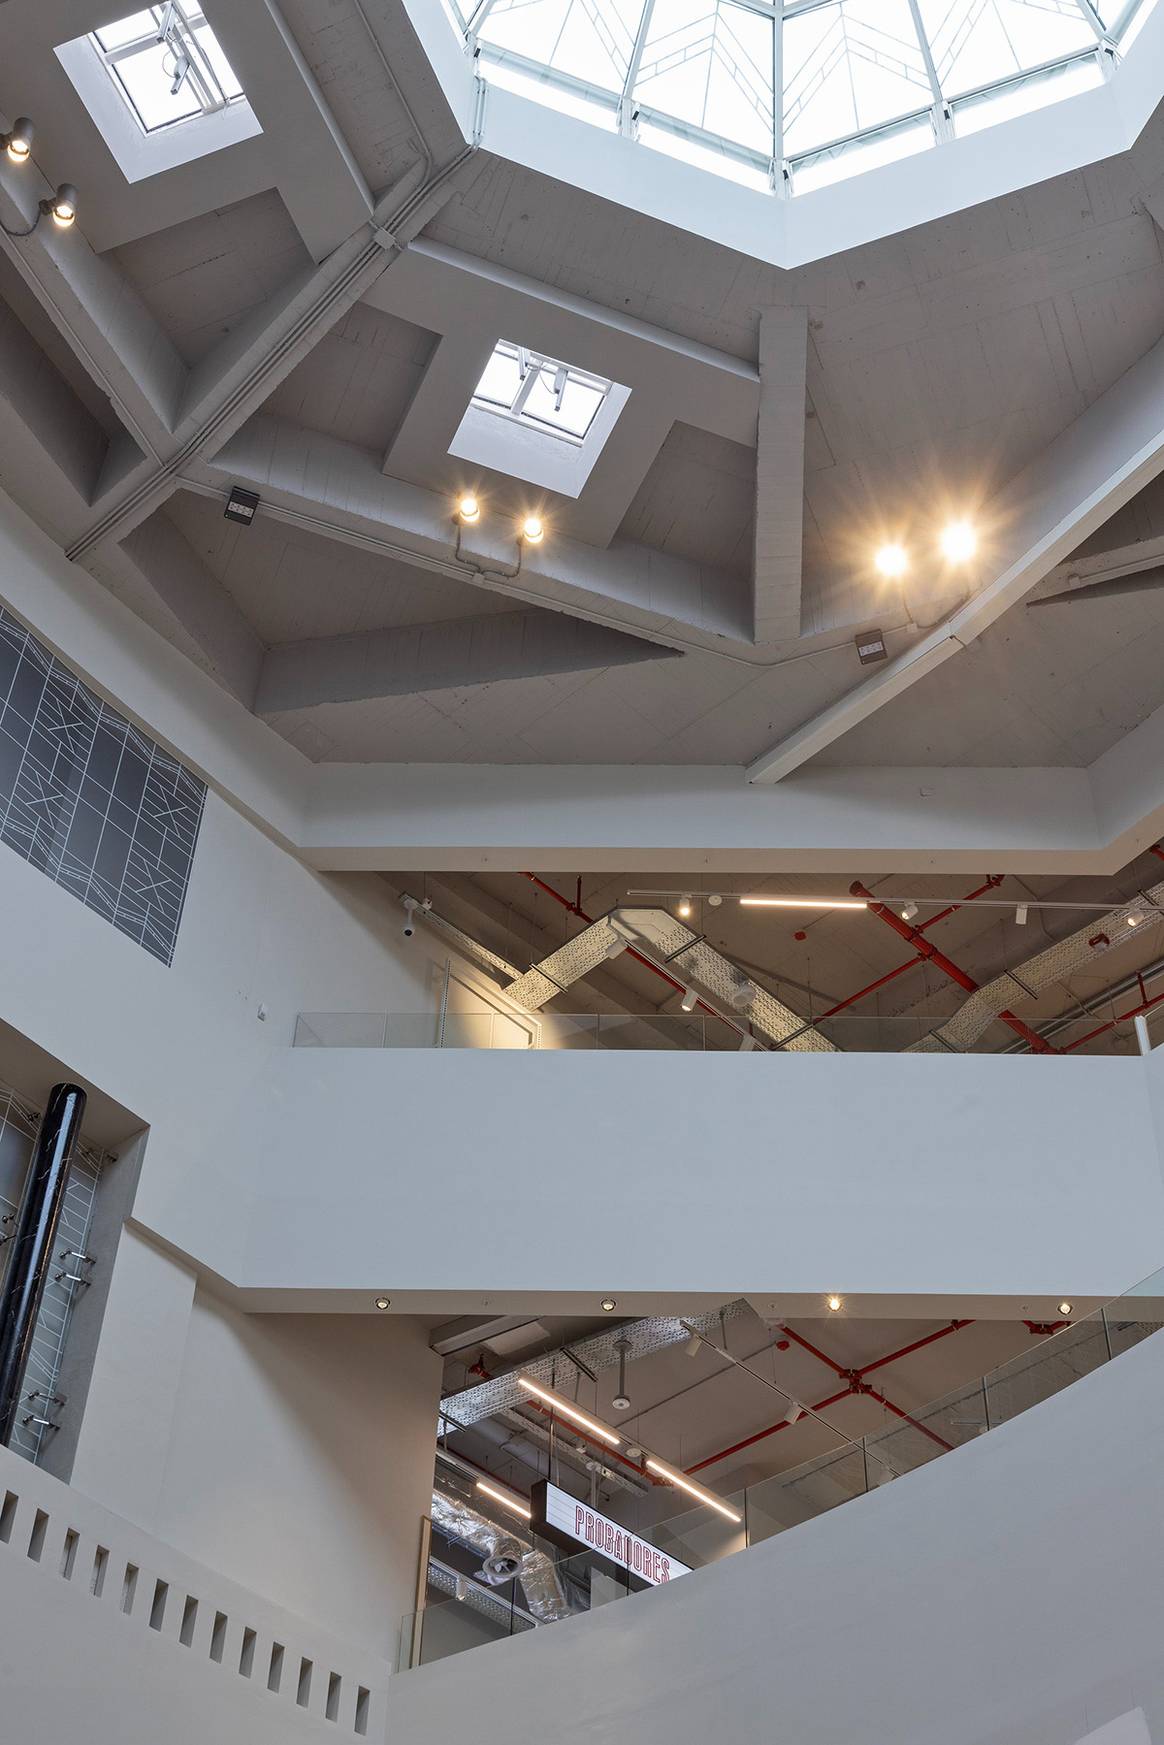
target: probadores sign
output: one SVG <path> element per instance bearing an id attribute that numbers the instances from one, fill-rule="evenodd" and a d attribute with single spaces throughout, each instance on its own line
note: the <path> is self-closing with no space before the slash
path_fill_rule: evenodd
<path id="1" fill-rule="evenodd" d="M 531 1498 L 533 1513 L 531 1524 L 532 1530 L 569 1550 L 592 1549 L 649 1585 L 658 1585 L 692 1572 L 689 1566 L 547 1481 L 542 1481 L 533 1487 Z"/>

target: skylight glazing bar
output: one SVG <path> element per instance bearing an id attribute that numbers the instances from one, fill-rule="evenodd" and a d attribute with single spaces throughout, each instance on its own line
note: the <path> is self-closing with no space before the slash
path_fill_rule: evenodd
<path id="1" fill-rule="evenodd" d="M 929 41 L 921 15 L 919 0 L 909 0 L 910 10 L 933 98 L 933 121 L 935 136 L 938 140 L 953 138 L 952 122 L 941 86 Z"/>
<path id="2" fill-rule="evenodd" d="M 656 0 L 645 0 L 624 82 L 619 104 L 619 132 L 625 136 L 631 136 L 633 128 L 634 100 L 634 88 L 638 77 Z"/>

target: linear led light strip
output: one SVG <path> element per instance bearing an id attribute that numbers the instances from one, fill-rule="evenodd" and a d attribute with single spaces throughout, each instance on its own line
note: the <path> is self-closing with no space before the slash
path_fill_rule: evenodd
<path id="1" fill-rule="evenodd" d="M 646 1458 L 647 1469 L 683 1490 L 734 1523 L 741 1523 L 742 1516 L 719 1498 L 684 1474 L 679 1472 L 652 1456 Z"/>
<path id="2" fill-rule="evenodd" d="M 536 1395 L 542 1400 L 612 1446 L 619 1446 L 623 1439 L 607 1426 L 585 1414 L 570 1402 L 543 1388 L 525 1375 L 519 1375 L 518 1384 Z M 668 1465 L 649 1455 L 645 1459 L 646 1469 L 681 1489 L 733 1522 L 739 1523 L 743 1518 L 713 1493 Z"/>
<path id="3" fill-rule="evenodd" d="M 496 1487 L 480 1479 L 476 1483 L 476 1489 L 527 1521 L 532 1519 L 532 1509 L 514 1494 Z"/>

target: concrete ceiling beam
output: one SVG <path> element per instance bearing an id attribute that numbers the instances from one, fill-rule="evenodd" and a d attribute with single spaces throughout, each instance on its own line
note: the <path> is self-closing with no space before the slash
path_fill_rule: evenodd
<path id="1" fill-rule="evenodd" d="M 560 614 L 535 609 L 304 641 L 270 649 L 263 660 L 255 704 L 256 713 L 266 715 L 323 705 L 449 689 L 675 657 L 676 651 Z"/>
<path id="2" fill-rule="evenodd" d="M 804 489 L 808 310 L 804 307 L 767 308 L 760 312 L 759 341 L 760 392 L 757 430 L 756 495 L 754 541 L 754 635 L 757 645 L 785 641 L 800 635 Z"/>
<path id="3" fill-rule="evenodd" d="M 775 783 L 796 770 L 975 640 L 1164 469 L 1164 340 L 1160 341 L 1077 419 L 986 508 L 982 518 L 991 535 L 989 559 L 992 574 L 983 572 L 977 590 L 942 622 L 872 677 L 761 754 L 747 770 L 752 783 Z"/>

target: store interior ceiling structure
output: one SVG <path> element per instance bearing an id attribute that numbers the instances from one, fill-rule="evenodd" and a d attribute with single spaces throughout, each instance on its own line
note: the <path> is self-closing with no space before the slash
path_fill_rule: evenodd
<path id="1" fill-rule="evenodd" d="M 612 873 L 568 877 L 522 873 L 385 874 L 391 893 L 430 904 L 432 913 L 523 973 L 605 914 L 649 903 L 681 919 L 737 968 L 844 1051 L 898 1052 L 917 1044 L 960 1009 L 968 994 L 941 960 L 983 985 L 1010 974 L 1012 1005 L 1031 1034 L 1025 1036 L 996 1018 L 972 1046 L 982 1052 L 1026 1051 L 1036 1037 L 1048 1051 L 1118 1054 L 1138 1052 L 1134 1018 L 1141 1012 L 1155 1035 L 1164 1016 L 1164 934 L 1156 922 L 1156 904 L 1142 895 L 1162 882 L 1164 851 L 1154 847 L 1112 879 L 1056 879 L 990 873 L 960 878 L 904 873 L 846 879 L 835 874 L 717 878 L 709 875 Z M 601 963 L 548 1002 L 544 1012 L 594 1017 L 594 1030 L 581 1021 L 575 1045 L 634 1046 L 614 1025 L 605 1044 L 600 1018 L 628 1013 L 671 1019 L 651 1046 L 684 1046 L 683 1025 L 692 1026 L 688 1047 L 739 1048 L 739 1013 L 725 1008 L 726 1024 L 703 1005 L 685 1018 L 683 972 L 672 963 L 670 979 L 627 950 Z M 859 883 L 900 921 L 901 911 L 916 902 L 912 942 L 874 909 L 743 906 L 738 895 L 849 901 L 851 884 Z M 1050 946 L 1082 933 L 1081 947 L 1037 995 L 1023 984 L 1023 966 Z M 1104 933 L 1102 915 L 1129 907 L 1138 922 Z"/>
<path id="2" fill-rule="evenodd" d="M 1156 376 L 1164 369 L 1164 112 L 1157 104 L 1116 151 L 1058 173 L 1034 137 L 1078 140 L 1088 91 L 818 191 L 765 199 L 753 254 L 700 235 L 699 214 L 723 204 L 725 180 L 622 137 L 623 205 L 490 148 L 490 103 L 526 104 L 540 134 L 570 119 L 498 90 L 467 123 L 447 91 L 444 56 L 473 79 L 443 8 L 420 0 L 206 0 L 205 15 L 238 78 L 239 103 L 147 135 L 131 176 L 62 48 L 109 24 L 107 5 L 9 0 L 0 11 L 0 105 L 37 121 L 32 163 L 0 163 L 0 483 L 66 552 L 311 762 L 737 766 L 763 782 L 803 766 L 1087 768 L 1137 731 L 1162 704 L 1164 509 Z M 535 461 L 467 461 L 457 433 L 492 351 L 503 341 L 619 386 L 609 419 L 564 460 L 562 437 L 521 430 Z M 770 213 L 840 199 L 879 216 L 883 234 L 785 268 L 766 256 Z M 1147 13 L 1134 46 L 1098 11 L 1084 47 L 1119 80 L 1155 78 L 1164 21 Z M 1008 157 L 1024 184 L 997 194 L 947 173 L 964 147 Z M 38 197 L 71 180 L 83 185 L 75 224 L 19 236 Z M 673 171 L 691 228 L 651 215 L 640 189 Z M 948 209 L 920 221 L 905 181 L 922 174 L 949 188 Z M 975 550 L 953 561 L 940 554 L 944 530 L 969 523 Z M 222 518 L 232 487 L 260 495 L 249 523 Z M 241 102 L 258 127 L 223 142 L 215 130 Z M 888 660 L 863 667 L 854 642 L 877 630 Z M 1044 14 L 1024 0 L 990 0 L 1027 27 Z M 905 552 L 904 574 L 877 568 L 886 547 Z M 468 492 L 477 516 L 458 528 L 455 505 Z M 863 54 L 855 13 L 847 53 Z"/>

